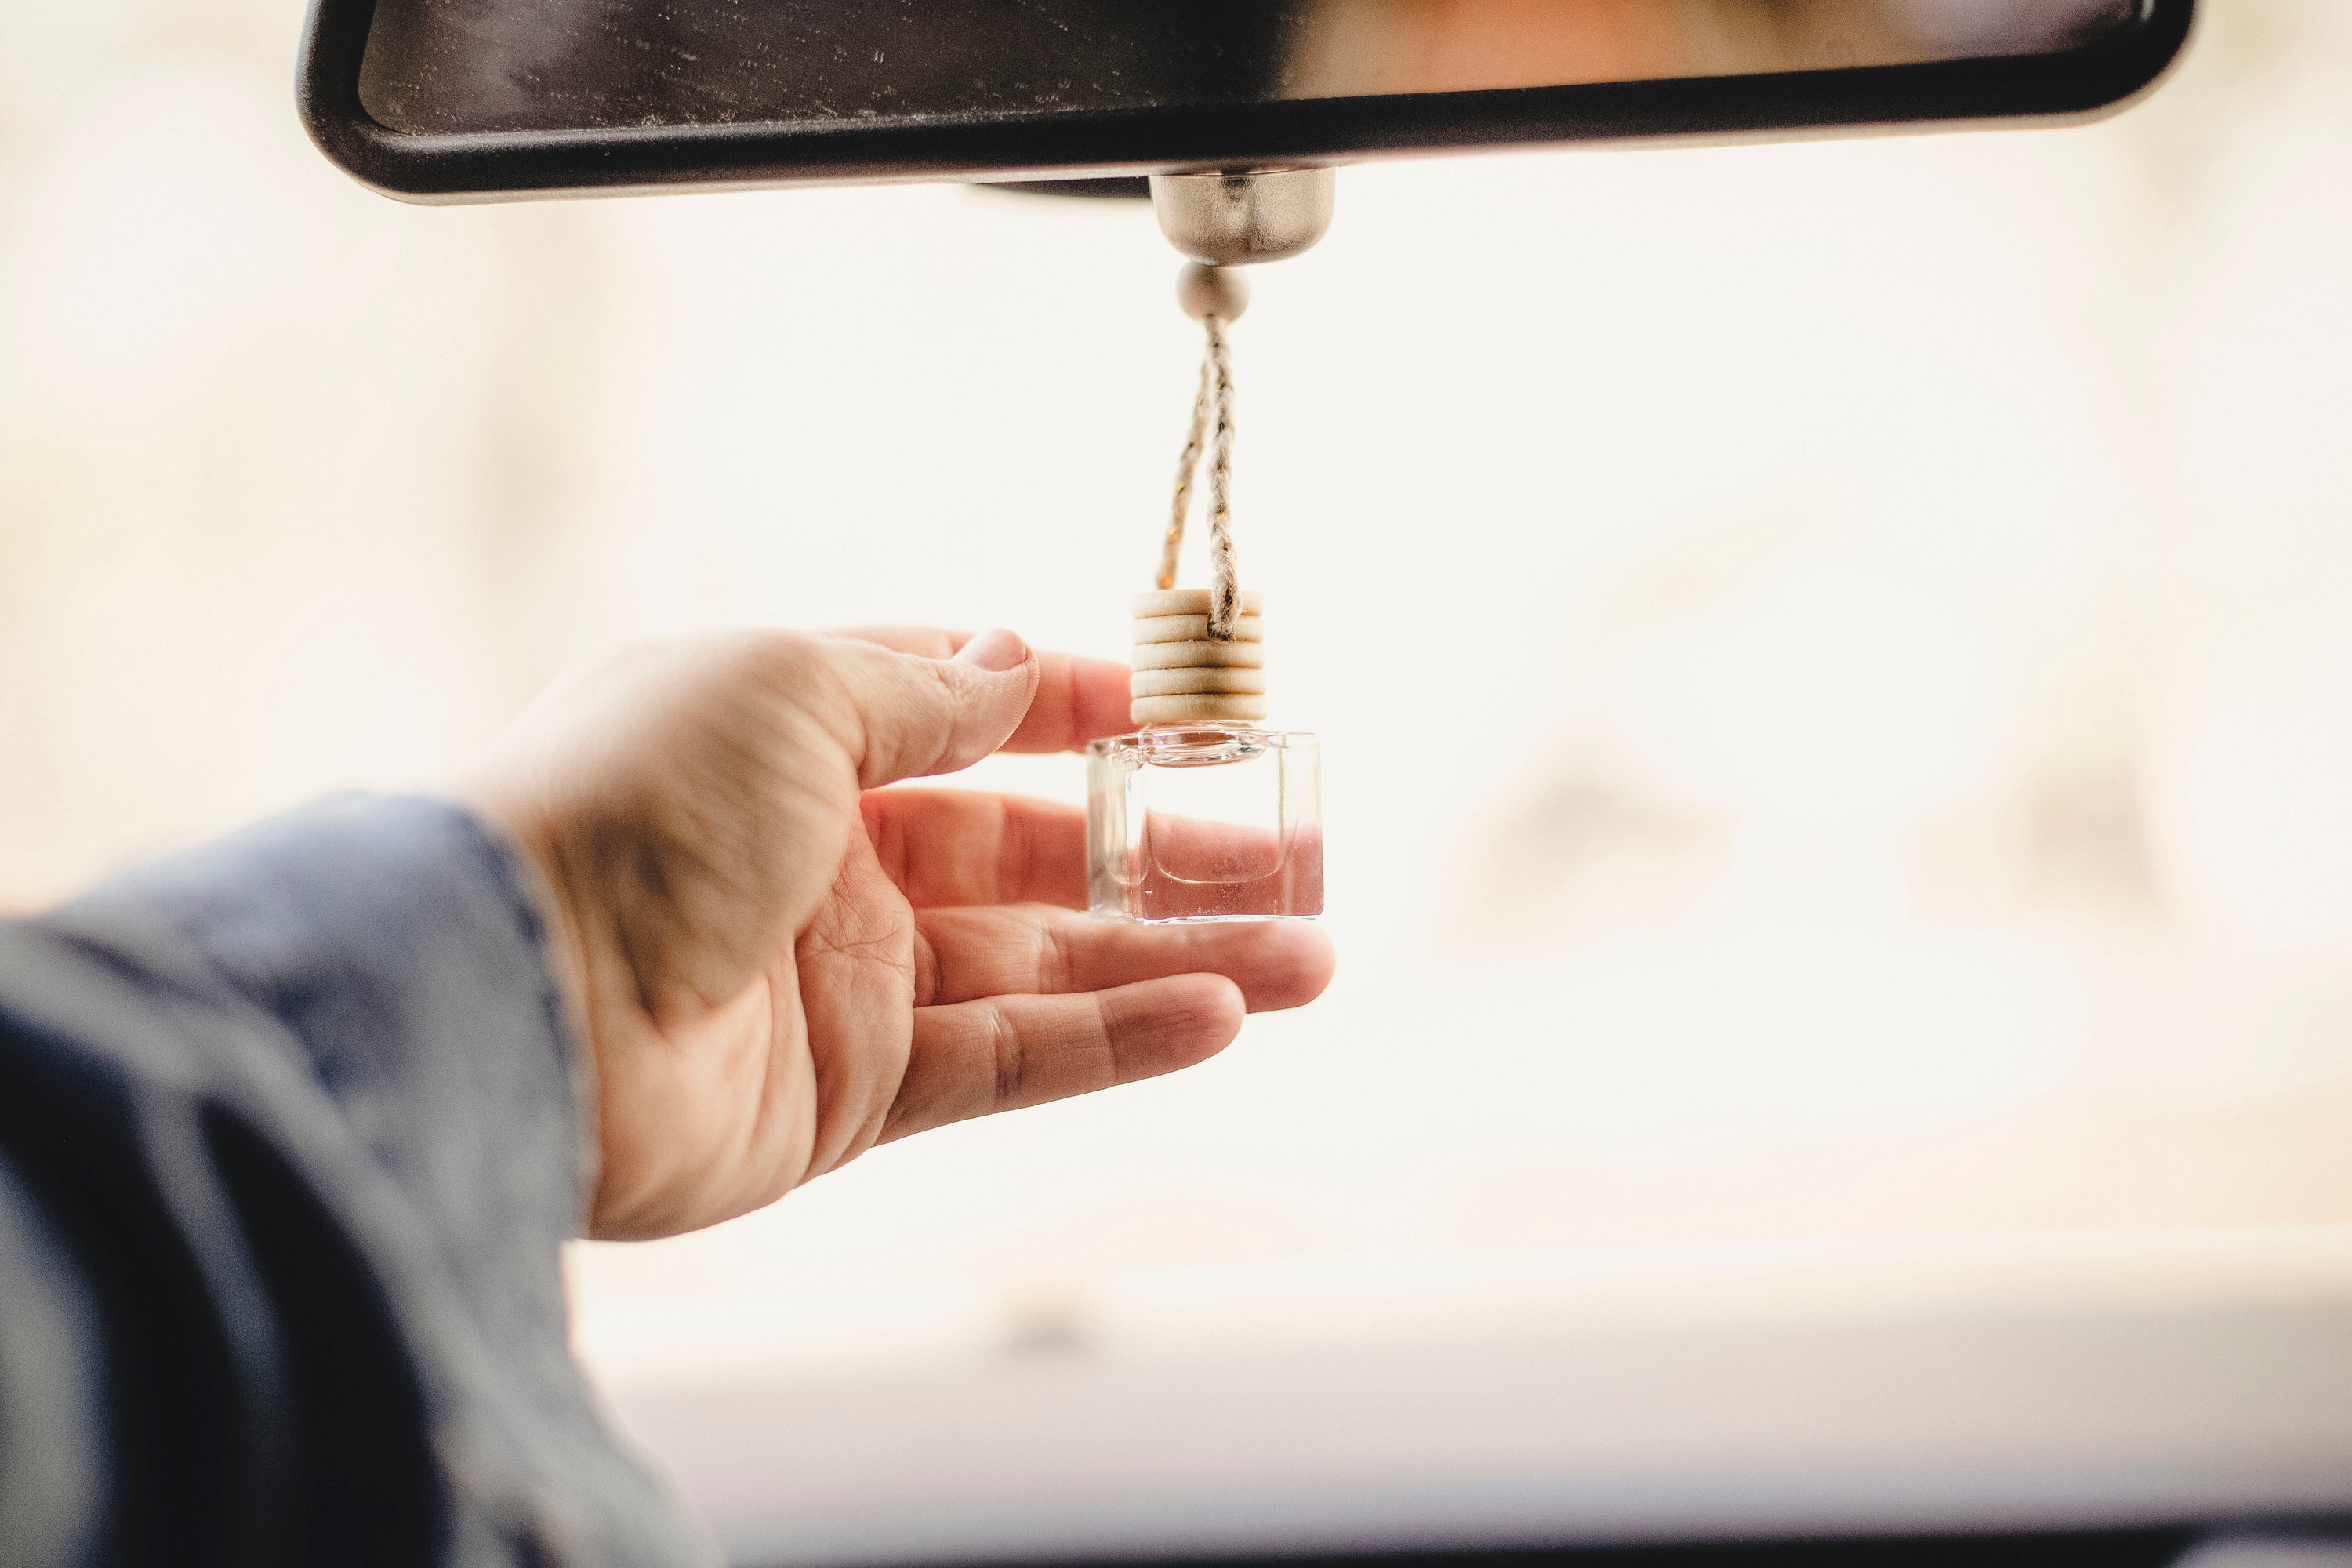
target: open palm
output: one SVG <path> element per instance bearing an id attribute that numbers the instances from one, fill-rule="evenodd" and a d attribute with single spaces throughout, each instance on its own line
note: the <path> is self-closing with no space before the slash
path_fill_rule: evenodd
<path id="1" fill-rule="evenodd" d="M 831 637 L 762 632 L 649 649 L 559 689 L 530 713 L 473 794 L 544 875 L 596 1074 L 601 1167 L 589 1226 L 599 1237 L 670 1235 L 750 1211 L 888 1138 L 1167 1072 L 1213 1055 L 1237 1034 L 1244 1011 L 1298 1005 L 1320 993 L 1332 969 L 1328 939 L 1295 922 L 1151 927 L 1085 917 L 1085 813 L 1059 805 L 968 791 L 882 788 L 897 780 L 960 770 L 995 750 L 1062 751 L 1127 728 L 1125 667 L 1032 652 L 1013 634 L 879 628 Z"/>

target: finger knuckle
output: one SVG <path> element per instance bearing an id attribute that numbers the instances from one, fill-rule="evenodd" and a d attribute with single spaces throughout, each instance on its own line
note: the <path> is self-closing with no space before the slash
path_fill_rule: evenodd
<path id="1" fill-rule="evenodd" d="M 1039 989 L 1046 994 L 1059 994 L 1075 989 L 1076 957 L 1069 931 L 1059 922 L 1050 921 L 1037 928 Z"/>
<path id="2" fill-rule="evenodd" d="M 1027 1056 L 1021 1032 L 1003 1008 L 992 1005 L 988 1008 L 990 1043 L 993 1055 L 995 1099 L 998 1109 L 1007 1109 L 1020 1104 L 1028 1072 Z"/>

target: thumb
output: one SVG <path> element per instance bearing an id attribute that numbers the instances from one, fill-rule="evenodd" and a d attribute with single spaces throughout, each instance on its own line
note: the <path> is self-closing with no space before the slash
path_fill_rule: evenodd
<path id="1" fill-rule="evenodd" d="M 1026 713 L 1039 682 L 1036 656 L 1017 634 L 1000 628 L 975 635 L 951 659 L 934 659 L 856 642 L 834 642 L 842 689 L 848 700 L 844 742 L 856 763 L 861 789 L 870 789 L 900 779 L 961 770 L 992 752 L 1009 738 Z"/>

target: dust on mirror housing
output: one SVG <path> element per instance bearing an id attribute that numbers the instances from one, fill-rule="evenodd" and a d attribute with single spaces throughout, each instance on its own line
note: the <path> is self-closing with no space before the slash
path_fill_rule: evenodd
<path id="1" fill-rule="evenodd" d="M 2195 0 L 311 0 L 298 75 L 302 113 L 313 137 L 343 169 L 388 195 L 434 203 L 533 195 L 919 179 L 1030 181 L 1341 163 L 1399 154 L 1632 139 L 1737 140 L 1937 124 L 2083 117 L 2123 102 L 2156 80 L 2186 41 Z"/>

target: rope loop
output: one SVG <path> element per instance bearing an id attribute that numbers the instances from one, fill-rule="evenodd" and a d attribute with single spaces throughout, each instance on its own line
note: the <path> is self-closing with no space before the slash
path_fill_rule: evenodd
<path id="1" fill-rule="evenodd" d="M 1175 587 L 1181 545 L 1193 497 L 1198 467 L 1205 446 L 1209 453 L 1208 518 L 1211 577 L 1211 605 L 1207 630 L 1210 639 L 1232 641 L 1243 612 L 1231 528 L 1231 468 L 1234 435 L 1233 372 L 1224 317 L 1205 315 L 1206 348 L 1185 445 L 1180 457 L 1170 523 L 1164 540 L 1156 584 L 1163 592 Z"/>

